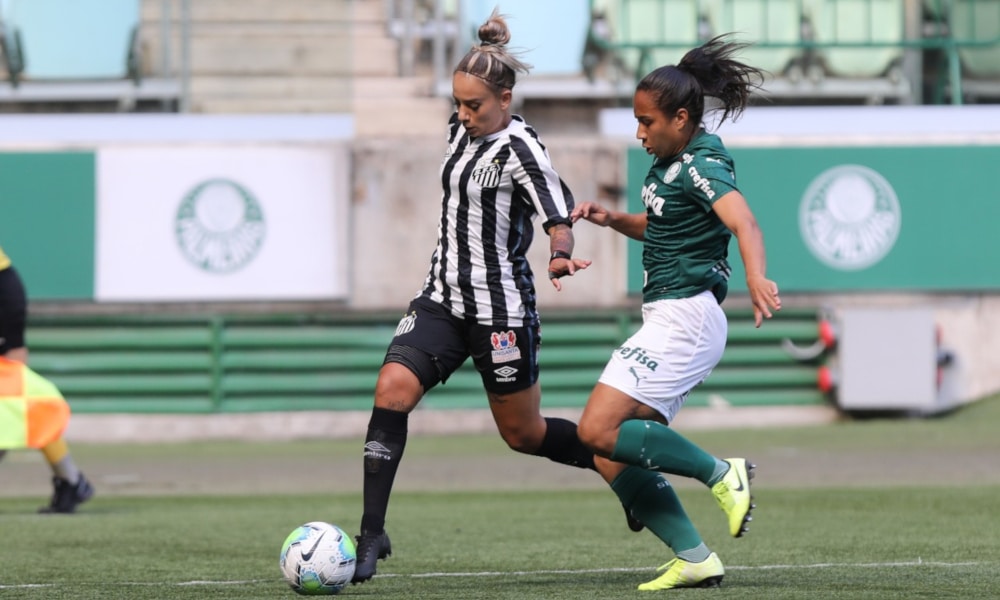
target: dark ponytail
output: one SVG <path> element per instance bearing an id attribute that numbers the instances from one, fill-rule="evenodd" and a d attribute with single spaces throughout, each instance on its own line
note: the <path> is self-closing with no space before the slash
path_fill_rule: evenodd
<path id="1" fill-rule="evenodd" d="M 672 116 L 680 107 L 688 110 L 690 120 L 696 126 L 701 124 L 705 110 L 704 96 L 716 97 L 721 103 L 721 120 L 737 118 L 747 106 L 752 91 L 760 87 L 764 76 L 763 71 L 735 60 L 733 56 L 751 44 L 727 41 L 727 35 L 720 35 L 687 52 L 677 65 L 662 66 L 647 74 L 638 84 L 636 90 L 649 92 L 655 99 L 657 106 L 665 115 Z"/>

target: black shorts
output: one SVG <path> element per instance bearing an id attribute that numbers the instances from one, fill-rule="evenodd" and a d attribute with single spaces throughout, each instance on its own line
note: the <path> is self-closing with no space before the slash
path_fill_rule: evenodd
<path id="1" fill-rule="evenodd" d="M 487 391 L 499 394 L 509 394 L 531 387 L 539 380 L 538 353 L 541 340 L 539 323 L 521 327 L 489 326 L 455 317 L 441 304 L 422 298 L 412 300 L 398 327 L 389 348 L 395 345 L 416 348 L 432 358 L 440 376 L 436 382 L 424 381 L 425 393 L 438 382 L 442 383 L 471 356 Z"/>
<path id="2" fill-rule="evenodd" d="M 27 313 L 27 299 L 25 289 L 17 271 L 12 267 L 0 271 L 0 356 L 5 354 L 12 349 L 25 347 L 25 332 Z"/>

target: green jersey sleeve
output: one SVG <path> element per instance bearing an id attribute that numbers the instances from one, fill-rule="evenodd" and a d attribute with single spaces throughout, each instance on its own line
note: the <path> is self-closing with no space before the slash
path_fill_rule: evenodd
<path id="1" fill-rule="evenodd" d="M 685 175 L 685 190 L 690 198 L 706 211 L 710 211 L 715 201 L 732 191 L 738 191 L 733 164 L 728 156 L 715 156 L 700 154 L 685 154 L 683 158 Z"/>

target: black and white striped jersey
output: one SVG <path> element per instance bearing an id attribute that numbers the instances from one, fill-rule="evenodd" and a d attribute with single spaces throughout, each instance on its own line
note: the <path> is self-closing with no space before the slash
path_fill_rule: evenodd
<path id="1" fill-rule="evenodd" d="M 450 123 L 448 146 L 440 172 L 443 194 L 437 244 L 423 289 L 418 295 L 442 304 L 456 316 L 483 324 L 517 327 L 537 321 L 534 279 L 526 255 L 533 238 L 535 217 L 542 214 L 544 230 L 561 223 L 570 224 L 569 214 L 574 204 L 572 194 L 553 168 L 545 148 L 540 142 L 535 131 L 516 114 L 505 129 L 487 136 L 472 139 L 453 113 Z"/>

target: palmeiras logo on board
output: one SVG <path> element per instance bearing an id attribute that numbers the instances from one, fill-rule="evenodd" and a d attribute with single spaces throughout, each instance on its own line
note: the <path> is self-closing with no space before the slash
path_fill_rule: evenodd
<path id="1" fill-rule="evenodd" d="M 901 226 L 901 211 L 897 196 L 892 186 L 881 174 L 865 166 L 847 164 L 826 170 L 811 182 L 801 200 L 799 212 L 800 231 L 805 243 L 814 256 L 829 267 L 844 271 L 862 270 L 877 263 L 889 253 L 898 238 Z"/>
<path id="2" fill-rule="evenodd" d="M 262 245 L 266 230 L 263 212 L 259 203 L 247 189 L 234 181 L 218 178 L 203 181 L 185 195 L 178 209 L 175 221 L 175 233 L 178 244 L 185 258 L 195 266 L 207 272 L 219 274 L 234 272 L 244 267 L 256 257 Z"/>

